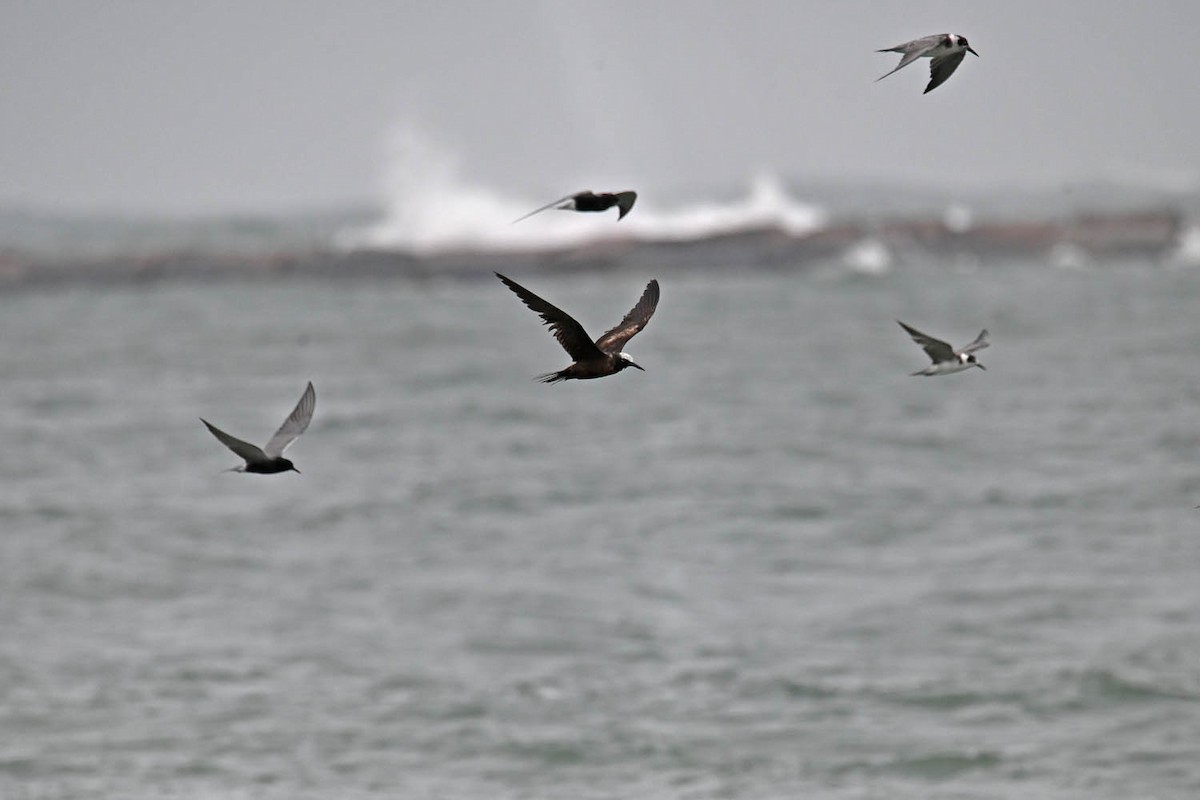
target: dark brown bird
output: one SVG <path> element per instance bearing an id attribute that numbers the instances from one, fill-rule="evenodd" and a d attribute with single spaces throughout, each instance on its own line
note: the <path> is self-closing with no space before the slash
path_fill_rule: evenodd
<path id="1" fill-rule="evenodd" d="M 228 471 L 268 474 L 290 471 L 300 472 L 290 460 L 281 456 L 285 449 L 308 428 L 315 408 L 315 389 L 310 381 L 304 393 L 295 408 L 263 448 L 233 437 L 201 418 L 202 422 L 215 437 L 236 454 L 245 460 L 245 464 Z"/>
<path id="2" fill-rule="evenodd" d="M 619 212 L 618 221 L 624 217 L 632 209 L 637 197 L 637 193 L 633 191 L 623 191 L 615 193 L 602 193 L 598 194 L 591 191 L 581 191 L 554 201 L 526 214 L 514 221 L 518 222 L 543 211 L 553 208 L 563 210 L 570 210 L 582 212 L 602 212 L 616 205 Z"/>
<path id="3" fill-rule="evenodd" d="M 622 351 L 622 347 L 635 335 L 644 328 L 654 313 L 660 297 L 658 280 L 651 280 L 637 303 L 625 316 L 621 322 L 593 342 L 583 327 L 572 317 L 500 273 L 496 276 L 515 293 L 527 306 L 541 317 L 556 339 L 575 362 L 563 370 L 536 376 L 538 380 L 551 383 L 572 379 L 592 379 L 614 374 L 628 367 L 645 370 Z"/>

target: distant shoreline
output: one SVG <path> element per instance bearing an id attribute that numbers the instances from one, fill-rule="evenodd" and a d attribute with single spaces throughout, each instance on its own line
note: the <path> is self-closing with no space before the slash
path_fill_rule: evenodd
<path id="1" fill-rule="evenodd" d="M 613 238 L 569 247 L 517 250 L 445 250 L 427 253 L 381 249 L 339 250 L 323 247 L 254 254 L 196 248 L 124 255 L 84 256 L 23 253 L 15 250 L 0 251 L 0 288 L 53 285 L 141 283 L 193 279 L 265 280 L 299 276 L 330 278 L 467 279 L 505 270 L 546 271 L 575 273 L 616 271 L 647 267 L 664 274 L 671 271 L 707 271 L 731 267 L 785 271 L 841 259 L 855 246 L 868 242 L 910 258 L 1026 259 L 1070 257 L 1100 262 L 1122 259 L 1164 260 L 1179 250 L 1186 227 L 1183 213 L 1171 210 L 1148 210 L 1122 213 L 1084 214 L 1053 221 L 984 221 L 952 227 L 944 218 L 833 222 L 808 233 L 796 234 L 775 226 L 756 226 L 688 239 Z"/>

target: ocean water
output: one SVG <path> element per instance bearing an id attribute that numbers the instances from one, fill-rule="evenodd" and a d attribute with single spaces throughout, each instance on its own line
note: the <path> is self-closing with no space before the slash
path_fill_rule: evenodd
<path id="1" fill-rule="evenodd" d="M 196 798 L 887 798 L 1194 798 L 1200 795 L 1200 437 L 1200 272 L 1133 263 L 1066 272 L 1040 263 L 991 263 L 975 268 L 909 263 L 872 277 L 837 271 L 671 275 L 656 317 L 627 349 L 648 371 L 548 387 L 530 378 L 568 363 L 535 316 L 497 281 L 215 283 L 8 293 L 0 296 L 0 796 L 9 800 Z M 312 379 L 319 393 L 313 426 L 289 451 L 303 475 L 257 476 L 221 472 L 238 461 L 201 427 L 200 415 L 243 439 L 264 442 Z M 599 334 L 631 307 L 652 273 L 529 278 L 525 283 Z M 960 344 L 990 329 L 983 370 L 934 379 L 908 377 L 927 362 L 894 319 Z"/>

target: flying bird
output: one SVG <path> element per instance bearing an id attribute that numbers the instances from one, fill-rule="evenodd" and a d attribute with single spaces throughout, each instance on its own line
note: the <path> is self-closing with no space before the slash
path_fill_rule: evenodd
<path id="1" fill-rule="evenodd" d="M 927 57 L 932 59 L 930 70 L 931 79 L 924 92 L 928 93 L 942 84 L 951 76 L 965 57 L 966 52 L 979 56 L 970 46 L 966 38 L 956 34 L 949 33 L 926 36 L 877 52 L 897 52 L 903 54 L 901 61 L 894 69 L 879 78 L 876 83 L 920 58 Z"/>
<path id="2" fill-rule="evenodd" d="M 983 330 L 975 340 L 959 350 L 954 350 L 950 344 L 927 335 L 897 320 L 898 324 L 907 332 L 916 343 L 920 345 L 931 359 L 933 363 L 923 370 L 911 374 L 915 376 L 932 376 L 956 373 L 974 367 L 986 370 L 984 366 L 976 360 L 974 353 L 989 346 L 987 329 Z"/>
<path id="3" fill-rule="evenodd" d="M 285 449 L 308 428 L 315 408 L 315 391 L 312 383 L 308 382 L 306 390 L 291 413 L 263 448 L 238 439 L 224 432 L 202 418 L 202 422 L 217 439 L 245 461 L 244 465 L 234 467 L 229 471 L 269 474 L 290 471 L 300 472 L 290 460 L 281 456 Z"/>
<path id="4" fill-rule="evenodd" d="M 595 193 L 591 191 L 581 191 L 549 203 L 514 220 L 514 224 L 538 213 L 553 208 L 563 210 L 571 210 L 581 212 L 602 212 L 616 205 L 618 209 L 618 221 L 632 210 L 638 194 L 634 191 L 623 191 L 615 193 Z"/>
<path id="5" fill-rule="evenodd" d="M 655 311 L 660 295 L 658 280 L 651 280 L 637 303 L 618 324 L 593 342 L 583 327 L 573 318 L 558 308 L 498 272 L 497 277 L 515 293 L 527 306 L 541 317 L 556 339 L 575 362 L 563 370 L 537 376 L 537 380 L 547 383 L 553 383 L 570 379 L 592 379 L 614 374 L 628 367 L 645 370 L 622 351 L 622 347 L 635 335 L 644 328 Z"/>

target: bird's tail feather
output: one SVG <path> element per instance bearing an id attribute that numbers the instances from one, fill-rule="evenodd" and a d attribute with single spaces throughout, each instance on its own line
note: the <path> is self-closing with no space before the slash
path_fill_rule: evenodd
<path id="1" fill-rule="evenodd" d="M 874 82 L 878 82 L 891 75 L 898 71 L 907 64 L 901 64 L 901 65 L 892 70 L 876 79 Z M 883 50 L 879 52 L 884 52 Z"/>

